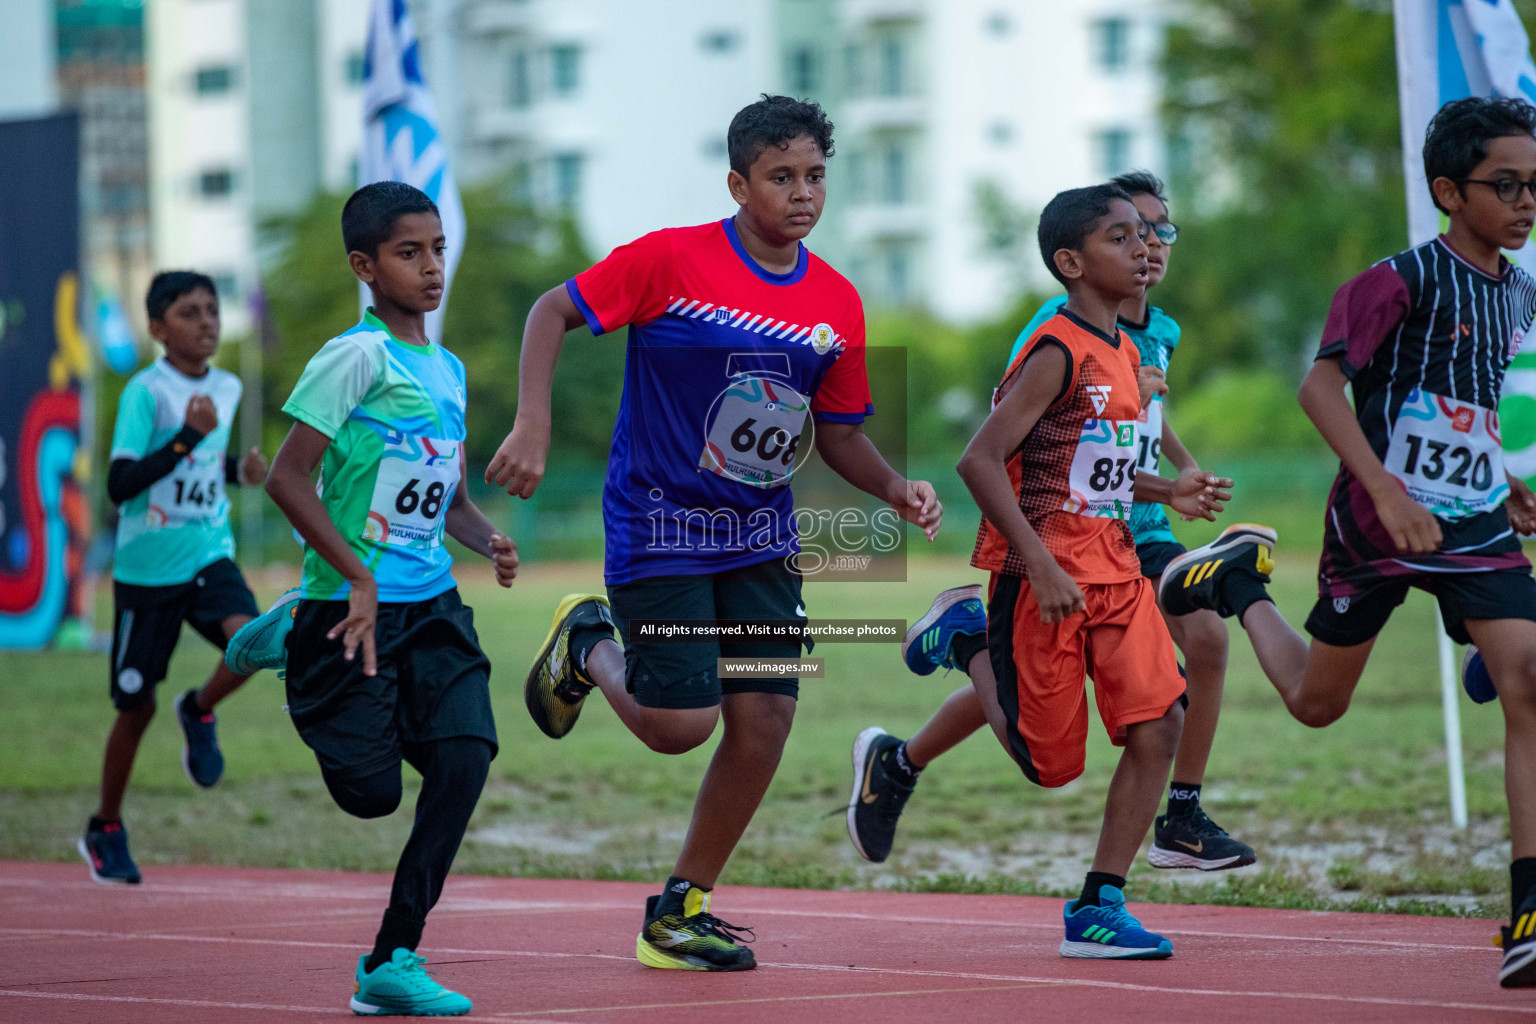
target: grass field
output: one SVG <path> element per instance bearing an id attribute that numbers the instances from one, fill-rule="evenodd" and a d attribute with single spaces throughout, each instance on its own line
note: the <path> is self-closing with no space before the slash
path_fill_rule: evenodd
<path id="1" fill-rule="evenodd" d="M 1325 906 L 1502 916 L 1507 893 L 1507 837 L 1502 790 L 1502 719 L 1496 706 L 1463 706 L 1472 829 L 1458 834 L 1449 824 L 1431 601 L 1415 594 L 1389 624 L 1348 716 L 1327 730 L 1311 731 L 1292 721 L 1260 674 L 1243 638 L 1235 635 L 1222 727 L 1207 780 L 1205 803 L 1215 818 L 1259 850 L 1259 866 L 1212 876 L 1137 867 L 1130 881 L 1134 898 L 1308 908 Z M 849 746 L 858 729 L 873 723 L 907 736 L 964 677 L 913 677 L 903 669 L 895 645 L 823 644 L 828 678 L 803 682 L 798 717 L 779 775 L 722 882 L 794 886 L 1059 893 L 1075 890 L 1088 862 L 1115 753 L 1095 725 L 1084 777 L 1058 791 L 1030 787 L 989 734 L 976 736 L 929 769 L 908 808 L 891 861 L 867 865 L 851 850 L 842 815 L 850 781 Z M 559 595 L 601 583 L 597 565 L 531 566 L 511 593 L 487 585 L 484 564 L 460 567 L 494 671 L 492 681 L 502 747 L 456 868 L 469 873 L 658 880 L 668 875 L 711 744 L 681 757 L 654 755 L 629 736 L 599 698 L 590 701 L 578 729 L 558 744 L 539 735 L 520 704 L 521 681 Z M 257 677 L 220 708 L 221 741 L 229 763 L 224 783 L 210 792 L 195 791 L 181 772 L 169 698 L 205 677 L 216 654 L 188 631 L 162 690 L 162 712 L 147 736 L 124 812 L 140 867 L 189 862 L 388 871 L 410 827 L 410 802 L 383 821 L 354 821 L 332 805 L 311 758 L 282 713 L 282 686 L 270 673 Z M 0 653 L 0 700 L 10 724 L 0 754 L 0 858 L 65 860 L 94 803 L 101 749 L 111 716 L 102 654 Z M 960 558 L 913 559 L 907 584 L 809 584 L 805 602 L 814 617 L 916 617 L 936 590 L 979 577 Z M 1298 623 L 1311 605 L 1316 554 L 1283 547 L 1275 592 L 1282 610 Z M 272 598 L 286 581 L 277 575 L 257 581 L 260 599 Z"/>

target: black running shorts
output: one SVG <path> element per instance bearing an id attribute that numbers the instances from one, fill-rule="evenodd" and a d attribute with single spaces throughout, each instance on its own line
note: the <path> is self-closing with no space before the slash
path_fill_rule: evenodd
<path id="1" fill-rule="evenodd" d="M 114 634 L 112 656 L 109 662 L 110 694 L 114 707 L 121 711 L 133 710 L 152 698 L 154 688 L 164 679 L 184 621 L 221 651 L 228 645 L 222 624 L 230 616 L 253 618 L 259 614 L 256 601 L 234 561 L 222 558 L 199 570 L 187 583 L 165 586 L 139 586 L 114 581 Z"/>
<path id="2" fill-rule="evenodd" d="M 1370 584 L 1354 596 L 1333 598 L 1320 597 L 1306 621 L 1306 631 L 1320 642 L 1341 647 L 1355 646 L 1371 640 L 1379 633 L 1396 607 L 1402 603 L 1411 587 L 1434 594 L 1439 604 L 1448 637 L 1460 644 L 1472 643 L 1465 626 L 1466 620 L 1522 619 L 1536 621 L 1536 582 L 1529 568 L 1479 572 L 1425 573 L 1385 578 Z"/>
<path id="3" fill-rule="evenodd" d="M 766 562 L 713 574 L 648 577 L 608 588 L 611 607 L 625 645 L 627 687 L 641 706 L 672 709 L 712 707 L 720 704 L 723 694 L 753 692 L 798 696 L 798 678 L 718 678 L 718 658 L 798 658 L 802 652 L 800 643 L 768 642 L 633 642 L 629 634 L 630 619 L 757 620 L 805 619 L 800 575 L 776 557 Z"/>
<path id="4" fill-rule="evenodd" d="M 455 588 L 423 602 L 379 604 L 376 625 L 377 675 L 365 676 L 361 649 L 347 662 L 341 638 L 327 639 L 327 633 L 348 615 L 348 601 L 300 600 L 288 639 L 286 689 L 289 714 L 299 734 L 327 774 L 340 779 L 360 779 L 400 764 L 405 746 L 462 736 L 477 737 L 498 748 L 488 684 L 490 665 L 479 644 L 471 609 L 463 604 Z"/>
<path id="5" fill-rule="evenodd" d="M 1159 579 L 1170 562 L 1187 551 L 1185 546 L 1175 541 L 1151 541 L 1137 546 L 1136 553 L 1141 564 L 1142 576 L 1153 581 Z"/>

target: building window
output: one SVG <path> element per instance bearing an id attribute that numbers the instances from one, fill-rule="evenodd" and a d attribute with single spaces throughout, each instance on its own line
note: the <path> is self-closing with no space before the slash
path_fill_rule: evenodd
<path id="1" fill-rule="evenodd" d="M 509 92 L 509 104 L 515 108 L 527 108 L 532 102 L 533 81 L 530 55 L 527 51 L 519 50 L 512 55 L 510 71 Z"/>
<path id="2" fill-rule="evenodd" d="M 736 49 L 738 42 L 738 36 L 731 30 L 716 30 L 705 33 L 700 40 L 700 46 L 706 52 L 719 54 L 728 53 Z"/>
<path id="3" fill-rule="evenodd" d="M 863 62 L 863 53 L 861 47 L 856 44 L 848 44 L 843 48 L 844 78 L 844 83 L 847 94 L 852 97 L 862 96 L 864 85 Z"/>
<path id="4" fill-rule="evenodd" d="M 702 151 L 705 158 L 712 161 L 725 160 L 728 156 L 728 149 L 726 139 L 717 137 L 710 137 L 703 142 Z"/>
<path id="5" fill-rule="evenodd" d="M 551 82 L 554 93 L 559 96 L 569 96 L 575 93 L 579 87 L 580 77 L 580 48 L 574 45 L 563 45 L 554 47 L 550 50 L 551 68 Z"/>
<path id="6" fill-rule="evenodd" d="M 881 43 L 879 53 L 879 91 L 881 95 L 891 97 L 903 95 L 905 91 L 905 48 L 899 39 L 886 39 Z"/>
<path id="7" fill-rule="evenodd" d="M 786 78 L 790 92 L 803 97 L 813 94 L 817 88 L 817 62 L 815 50 L 808 46 L 800 46 L 790 51 L 787 58 Z"/>
<path id="8" fill-rule="evenodd" d="M 987 135 L 992 144 L 999 147 L 1007 146 L 1013 139 L 1013 127 L 1009 122 L 1000 120 L 991 124 L 987 131 Z"/>
<path id="9" fill-rule="evenodd" d="M 194 74 L 194 89 L 198 96 L 213 96 L 228 93 L 233 85 L 233 69 L 226 65 L 200 67 Z"/>
<path id="10" fill-rule="evenodd" d="M 363 52 L 357 51 L 347 56 L 345 63 L 345 81 L 352 85 L 359 85 L 364 82 L 366 74 L 366 59 Z"/>
<path id="11" fill-rule="evenodd" d="M 1116 17 L 1098 20 L 1092 23 L 1093 58 L 1100 69 L 1107 72 L 1122 72 L 1129 64 L 1130 23 L 1128 19 Z"/>
<path id="12" fill-rule="evenodd" d="M 894 144 L 887 147 L 883 155 L 883 180 L 882 201 L 889 204 L 901 204 L 907 201 L 909 190 L 909 170 L 907 153 L 904 147 Z"/>
<path id="13" fill-rule="evenodd" d="M 994 36 L 1001 37 L 1007 35 L 1011 28 L 1011 21 L 1007 13 L 1003 11 L 997 11 L 986 17 L 985 26 L 988 33 Z"/>
<path id="14" fill-rule="evenodd" d="M 1095 138 L 1095 146 L 1100 175 L 1104 177 L 1112 177 L 1129 169 L 1131 164 L 1132 132 L 1121 127 L 1098 132 Z"/>
<path id="15" fill-rule="evenodd" d="M 570 206 L 577 203 L 580 191 L 583 157 L 579 154 L 568 153 L 556 155 L 553 160 L 555 197 L 558 204 L 564 206 Z"/>
<path id="16" fill-rule="evenodd" d="M 226 198 L 232 194 L 234 187 L 234 174 L 229 168 L 217 168 L 203 171 L 198 178 L 198 192 L 202 197 L 210 199 Z"/>
<path id="17" fill-rule="evenodd" d="M 234 306 L 239 300 L 239 293 L 237 279 L 233 273 L 224 272 L 211 275 L 215 285 L 216 297 L 221 305 Z"/>

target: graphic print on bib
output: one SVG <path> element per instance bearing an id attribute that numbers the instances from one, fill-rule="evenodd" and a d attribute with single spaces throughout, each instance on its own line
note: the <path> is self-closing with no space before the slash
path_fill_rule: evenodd
<path id="1" fill-rule="evenodd" d="M 146 518 L 150 528 L 212 520 L 224 509 L 226 501 L 223 484 L 225 474 L 223 453 L 217 450 L 196 452 L 178 461 L 172 472 L 151 485 Z"/>
<path id="2" fill-rule="evenodd" d="M 1131 512 L 1138 455 L 1137 421 L 1086 420 L 1074 454 L 1069 479 L 1070 496 L 1063 507 L 1064 511 L 1092 517 L 1126 519 Z"/>
<path id="3" fill-rule="evenodd" d="M 705 442 L 698 464 L 701 468 L 751 486 L 769 489 L 786 485 L 797 467 L 797 455 L 802 444 L 810 444 L 806 429 L 811 401 L 784 381 L 749 373 L 736 374 L 713 403 L 706 423 Z"/>
<path id="4" fill-rule="evenodd" d="M 1154 398 L 1143 410 L 1137 422 L 1138 442 L 1136 470 L 1152 474 L 1158 474 L 1161 451 L 1162 417 L 1162 401 Z"/>
<path id="5" fill-rule="evenodd" d="M 1466 518 L 1493 510 L 1508 496 L 1509 488 L 1504 472 L 1497 412 L 1415 388 L 1404 401 L 1395 420 L 1385 461 L 1386 469 L 1405 486 L 1409 496 L 1437 517 L 1448 519 Z"/>
<path id="6" fill-rule="evenodd" d="M 381 458 L 363 537 L 372 542 L 397 546 L 436 547 L 441 544 L 446 511 L 460 478 L 459 441 L 412 435 L 389 434 Z"/>

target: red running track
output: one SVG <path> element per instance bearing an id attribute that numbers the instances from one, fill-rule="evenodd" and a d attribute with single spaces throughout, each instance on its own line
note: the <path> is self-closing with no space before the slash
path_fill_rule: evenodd
<path id="1" fill-rule="evenodd" d="M 1498 951 L 1489 944 L 1496 925 L 1487 921 L 1189 906 L 1138 906 L 1147 925 L 1173 938 L 1177 955 L 1169 961 L 1116 963 L 1060 959 L 1060 900 L 1036 898 L 724 888 L 715 909 L 727 920 L 757 928 L 758 971 L 715 975 L 645 969 L 632 956 L 648 885 L 453 877 L 428 926 L 423 952 L 438 979 L 475 1000 L 472 1021 L 644 1024 L 696 1020 L 806 1024 L 868 1017 L 883 1024 L 936 1021 L 1072 1021 L 1375 1022 L 1536 1021 L 1536 990 L 1504 991 L 1497 986 Z M 105 888 L 88 881 L 83 865 L 0 863 L 0 1022 L 110 1021 L 114 1024 L 356 1020 L 346 1009 L 356 958 L 369 947 L 390 886 L 384 875 L 191 867 L 151 867 L 141 887 Z"/>

